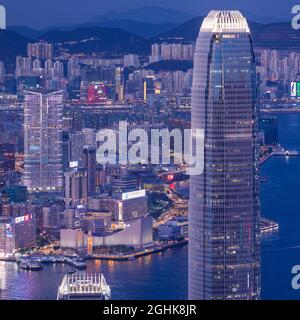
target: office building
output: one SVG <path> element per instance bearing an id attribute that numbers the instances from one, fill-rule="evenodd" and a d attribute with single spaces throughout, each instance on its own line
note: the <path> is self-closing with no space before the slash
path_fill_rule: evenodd
<path id="1" fill-rule="evenodd" d="M 36 219 L 34 215 L 32 214 L 27 214 L 24 216 L 17 217 L 12 220 L 12 228 L 14 243 L 14 249 L 28 249 L 36 246 Z"/>
<path id="2" fill-rule="evenodd" d="M 25 155 L 24 170 L 24 185 L 31 191 L 51 191 L 60 190 L 63 184 L 62 163 L 62 128 L 63 94 L 61 91 L 57 92 L 41 91 L 27 92 L 25 96 L 24 115 L 24 151 Z"/>
<path id="3" fill-rule="evenodd" d="M 75 168 L 65 173 L 65 198 L 66 208 L 69 208 L 70 206 L 85 205 L 87 204 L 88 194 L 88 170 L 84 168 Z"/>
<path id="4" fill-rule="evenodd" d="M 15 217 L 17 218 L 0 217 L 0 257 L 10 256 L 15 250 L 20 249 L 28 249 L 36 246 L 36 224 L 35 217 L 31 214 L 26 214 L 25 216 Z"/>
<path id="5" fill-rule="evenodd" d="M 121 200 L 118 200 L 118 207 L 117 216 L 114 217 L 116 221 L 123 222 L 142 217 L 146 217 L 148 214 L 148 198 L 145 190 L 135 190 L 137 191 L 126 192 L 121 195 L 122 196 Z"/>
<path id="6" fill-rule="evenodd" d="M 1 60 L 0 63 L 0 84 L 4 84 L 5 80 L 5 66 L 3 62 Z"/>
<path id="7" fill-rule="evenodd" d="M 11 225 L 12 219 L 5 217 L 1 217 L 0 215 L 0 257 L 6 257 L 12 254 L 14 249 L 14 244 L 12 227 Z"/>
<path id="8" fill-rule="evenodd" d="M 248 300 L 260 298 L 260 219 L 259 196 L 259 161 L 257 141 L 258 128 L 256 98 L 256 82 L 255 59 L 250 31 L 246 19 L 237 11 L 211 11 L 204 20 L 197 40 L 194 64 L 194 74 L 192 92 L 192 129 L 204 129 L 204 172 L 199 175 L 192 175 L 190 181 L 189 230 L 189 299 L 202 300 Z"/>
<path id="9" fill-rule="evenodd" d="M 96 191 L 96 148 L 89 146 L 85 146 L 83 150 L 83 167 L 86 168 L 87 172 L 88 189 L 88 193 L 90 194 Z"/>
<path id="10" fill-rule="evenodd" d="M 123 193 L 136 190 L 138 189 L 138 181 L 136 177 L 132 175 L 128 174 L 125 175 L 120 177 L 115 180 L 113 184 L 113 192 L 116 193 Z"/>
<path id="11" fill-rule="evenodd" d="M 61 211 L 59 206 L 55 205 L 50 205 L 52 206 L 43 207 L 42 212 L 43 210 L 43 229 L 57 229 L 61 227 Z"/>

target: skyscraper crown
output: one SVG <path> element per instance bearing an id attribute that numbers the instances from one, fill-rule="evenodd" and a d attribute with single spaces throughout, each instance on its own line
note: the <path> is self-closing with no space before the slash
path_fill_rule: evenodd
<path id="1" fill-rule="evenodd" d="M 238 11 L 215 11 L 213 10 L 206 16 L 202 24 L 200 31 L 212 32 L 214 33 L 217 32 L 243 32 L 250 33 L 249 27 L 247 22 L 244 16 Z"/>

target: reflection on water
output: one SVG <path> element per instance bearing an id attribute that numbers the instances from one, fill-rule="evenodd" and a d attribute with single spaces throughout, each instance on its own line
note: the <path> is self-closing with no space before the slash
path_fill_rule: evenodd
<path id="1" fill-rule="evenodd" d="M 112 299 L 186 299 L 187 295 L 187 246 L 180 248 L 168 249 L 167 251 L 154 255 L 146 256 L 132 261 L 124 262 L 102 261 L 88 261 L 87 268 L 88 273 L 102 272 L 105 276 L 108 284 L 112 287 Z M 0 263 L 0 275 L 6 282 L 6 289 L 3 293 L 3 299 L 56 299 L 57 289 L 61 282 L 64 276 L 71 268 L 66 265 L 44 265 L 44 270 L 37 272 L 29 272 L 18 270 L 17 264 L 11 263 Z"/>

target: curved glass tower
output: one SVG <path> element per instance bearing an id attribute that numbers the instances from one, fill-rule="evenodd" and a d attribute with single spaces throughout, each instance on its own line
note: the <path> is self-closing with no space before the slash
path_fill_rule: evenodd
<path id="1" fill-rule="evenodd" d="M 259 191 L 259 151 L 257 143 L 257 123 L 255 59 L 250 32 L 246 19 L 237 11 L 211 11 L 204 20 L 200 30 L 196 45 L 192 94 L 192 128 L 204 129 L 205 135 L 204 158 L 204 172 L 200 175 L 191 177 L 190 183 L 189 226 L 189 299 L 201 300 L 260 299 L 260 226 Z"/>

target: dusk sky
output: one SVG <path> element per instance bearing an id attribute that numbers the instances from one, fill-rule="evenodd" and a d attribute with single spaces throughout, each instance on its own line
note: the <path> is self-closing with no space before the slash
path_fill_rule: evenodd
<path id="1" fill-rule="evenodd" d="M 98 15 L 111 11 L 122 11 L 143 6 L 161 6 L 191 13 L 197 15 L 201 15 L 205 14 L 212 9 L 238 9 L 262 17 L 272 17 L 281 18 L 287 20 L 291 19 L 291 8 L 300 1 L 295 0 L 267 0 L 261 1 L 255 0 L 251 1 L 237 0 L 212 0 L 208 1 L 194 0 L 150 0 L 112 0 L 108 1 L 100 0 L 87 0 L 83 1 L 73 0 L 53 0 L 49 1 L 33 0 L 0 0 L 0 4 L 4 5 L 7 10 L 7 25 L 26 25 L 37 28 L 58 25 L 63 25 L 85 22 Z"/>

